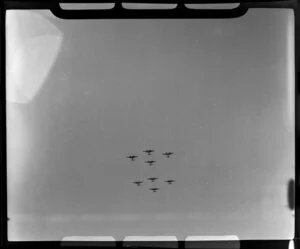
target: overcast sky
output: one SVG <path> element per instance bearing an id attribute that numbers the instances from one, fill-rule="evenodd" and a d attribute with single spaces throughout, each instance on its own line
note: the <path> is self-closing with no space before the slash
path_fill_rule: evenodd
<path id="1" fill-rule="evenodd" d="M 279 10 L 253 9 L 241 18 L 220 20 L 59 20 L 42 11 L 19 13 L 18 33 L 27 39 L 51 39 L 30 31 L 36 27 L 23 24 L 39 13 L 42 22 L 35 25 L 55 26 L 59 40 L 59 52 L 41 85 L 26 103 L 17 103 L 8 100 L 8 139 L 9 235 L 12 240 L 60 240 L 63 236 L 82 235 L 111 235 L 117 238 L 128 235 L 221 235 L 234 234 L 243 239 L 261 238 L 282 239 L 293 238 L 293 213 L 287 209 L 287 181 L 294 176 L 294 132 L 293 51 L 293 16 L 291 10 Z M 44 56 L 56 49 L 50 40 L 47 44 L 40 42 L 35 48 Z M 158 162 L 152 168 L 143 162 L 149 158 Z M 153 176 L 160 177 L 156 183 L 152 184 L 144 178 Z M 161 154 L 167 150 L 175 153 L 169 160 Z M 139 156 L 133 163 L 125 157 L 132 153 Z M 142 151 L 149 148 L 155 150 L 152 156 L 146 156 Z M 145 183 L 140 187 L 135 186 L 132 181 L 141 179 Z M 37 54 L 22 59 L 29 65 Z M 175 178 L 175 184 L 168 185 L 162 181 Z M 148 189 L 152 186 L 159 187 L 158 193 L 153 193 Z M 22 84 L 30 88 L 31 81 L 22 80 Z M 39 72 L 32 70 L 26 73 L 35 77 Z M 44 60 L 38 60 L 41 68 Z"/>

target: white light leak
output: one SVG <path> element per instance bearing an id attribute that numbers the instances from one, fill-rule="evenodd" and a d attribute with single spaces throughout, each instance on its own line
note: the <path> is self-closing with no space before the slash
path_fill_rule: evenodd
<path id="1" fill-rule="evenodd" d="M 15 53 L 11 55 L 12 57 L 12 63 L 8 76 L 7 84 L 9 93 L 13 93 L 11 101 L 21 103 L 27 103 L 31 101 L 41 88 L 48 74 L 57 54 L 59 45 L 57 45 L 61 42 L 61 38 L 50 35 L 45 35 L 43 36 L 35 37 L 30 40 L 25 42 L 22 46 L 19 47 Z"/>
<path id="2" fill-rule="evenodd" d="M 8 202 L 9 216 L 16 210 L 22 197 L 22 185 L 31 173 L 31 164 L 34 157 L 32 152 L 34 147 L 34 141 L 35 135 L 30 123 L 26 121 L 26 115 L 18 104 L 26 104 L 32 101 L 41 88 L 53 64 L 58 53 L 62 38 L 62 33 L 44 17 L 31 11 L 19 10 L 8 10 L 6 17 L 6 52 L 7 56 L 6 79 L 7 119 L 7 163 L 8 195 Z M 10 230 L 9 236 L 12 237 L 16 230 Z"/>
<path id="3" fill-rule="evenodd" d="M 293 240 L 290 240 L 289 244 L 288 249 L 295 249 L 294 242 Z"/>
<path id="4" fill-rule="evenodd" d="M 48 19 L 33 12 L 25 10 L 7 11 L 7 64 L 6 77 L 7 100 L 16 103 L 26 104 L 33 100 L 42 87 L 56 59 L 60 49 L 63 35 Z"/>

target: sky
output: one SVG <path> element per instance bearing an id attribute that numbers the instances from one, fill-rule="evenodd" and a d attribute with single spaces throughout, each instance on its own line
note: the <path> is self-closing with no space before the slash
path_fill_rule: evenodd
<path id="1" fill-rule="evenodd" d="M 293 15 L 292 10 L 271 9 L 253 9 L 241 18 L 221 20 L 174 20 L 60 20 L 45 11 L 8 11 L 8 41 L 19 49 L 12 49 L 8 57 L 9 67 L 7 79 L 8 179 L 8 192 L 9 240 L 61 240 L 64 236 L 83 235 L 113 236 L 118 239 L 131 235 L 174 235 L 180 238 L 192 235 L 236 235 L 241 239 L 288 239 L 293 237 L 293 213 L 287 207 L 287 183 L 294 175 L 294 140 Z M 132 163 L 126 156 L 133 153 L 139 157 Z M 146 149 L 155 149 L 153 155 L 149 156 L 142 152 Z M 149 159 L 157 160 L 151 168 L 144 162 Z M 134 180 L 144 180 L 140 188 L 132 184 Z M 158 181 L 152 184 L 146 178 L 153 176 L 158 177 Z M 175 152 L 170 159 L 161 154 L 167 151 Z M 173 185 L 163 183 L 166 179 L 176 179 Z M 148 189 L 154 186 L 160 188 L 155 194 Z"/>

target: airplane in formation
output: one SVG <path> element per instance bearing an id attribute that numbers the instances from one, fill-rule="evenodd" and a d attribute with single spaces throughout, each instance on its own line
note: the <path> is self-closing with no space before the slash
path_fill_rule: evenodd
<path id="1" fill-rule="evenodd" d="M 141 183 L 143 183 L 143 181 L 136 181 L 132 183 L 136 184 L 137 186 L 141 186 Z"/>
<path id="2" fill-rule="evenodd" d="M 155 151 L 153 150 L 144 150 L 146 151 L 142 151 L 149 155 L 153 155 L 151 154 Z"/>
<path id="3" fill-rule="evenodd" d="M 150 188 L 150 191 L 151 189 L 154 193 L 155 192 L 160 188 Z"/>
<path id="4" fill-rule="evenodd" d="M 151 160 L 149 161 L 144 162 L 149 164 L 149 166 L 151 166 L 157 161 Z"/>
<path id="5" fill-rule="evenodd" d="M 151 180 L 149 181 L 153 182 L 159 178 L 156 177 L 150 177 L 146 179 Z"/>
<path id="6" fill-rule="evenodd" d="M 130 161 L 135 161 L 135 157 L 136 158 L 139 156 L 131 155 L 126 157 L 132 160 Z"/>
<path id="7" fill-rule="evenodd" d="M 174 180 L 166 180 L 165 182 L 169 184 L 171 184 L 176 181 Z"/>
<path id="8" fill-rule="evenodd" d="M 169 157 L 175 153 L 172 152 L 166 152 L 162 154 L 164 155 L 168 158 L 171 158 Z"/>

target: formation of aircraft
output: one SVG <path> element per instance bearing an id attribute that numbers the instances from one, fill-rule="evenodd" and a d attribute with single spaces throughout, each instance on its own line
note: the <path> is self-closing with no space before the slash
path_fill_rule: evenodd
<path id="1" fill-rule="evenodd" d="M 153 155 L 151 154 L 155 151 L 153 150 L 145 150 L 142 152 L 144 152 L 149 155 Z"/>
<path id="2" fill-rule="evenodd" d="M 164 155 L 168 158 L 171 158 L 169 157 L 175 153 L 172 152 L 165 152 L 161 154 Z M 144 152 L 148 155 L 153 155 L 151 154 L 155 151 L 153 150 L 145 150 L 142 152 Z M 126 157 L 130 159 L 133 161 L 135 160 L 135 158 L 139 157 L 135 155 L 130 155 Z M 151 161 L 154 162 L 156 161 Z"/>
<path id="3" fill-rule="evenodd" d="M 144 162 L 149 164 L 149 166 L 151 166 L 157 161 L 151 160 Z"/>
<path id="4" fill-rule="evenodd" d="M 157 177 L 150 177 L 146 179 L 150 180 L 152 183 L 154 182 L 159 178 Z M 142 186 L 140 185 L 144 182 L 142 181 L 134 181 L 133 183 L 137 185 L 138 186 Z M 165 180 L 164 182 L 168 183 L 170 185 L 176 181 L 174 180 Z M 158 191 L 160 189 L 158 188 L 155 187 L 151 188 L 148 190 L 152 190 L 154 192 Z"/>
<path id="5" fill-rule="evenodd" d="M 133 183 L 137 185 L 137 186 L 141 186 L 141 183 L 143 183 L 143 181 L 134 181 Z"/>
<path id="6" fill-rule="evenodd" d="M 151 189 L 154 193 L 155 192 L 160 188 L 150 188 L 150 191 Z"/>
<path id="7" fill-rule="evenodd" d="M 176 181 L 174 180 L 166 180 L 165 182 L 169 184 L 171 184 Z"/>
<path id="8" fill-rule="evenodd" d="M 164 155 L 168 158 L 171 158 L 169 157 L 175 153 L 172 152 L 164 152 L 163 155 Z"/>
<path id="9" fill-rule="evenodd" d="M 131 155 L 126 157 L 132 160 L 130 161 L 135 161 L 135 157 L 136 158 L 139 156 Z"/>
<path id="10" fill-rule="evenodd" d="M 147 154 L 146 155 L 150 156 L 155 151 L 152 149 L 149 149 L 147 150 L 142 151 Z M 168 158 L 171 158 L 169 157 L 175 153 L 173 152 L 165 152 L 161 154 L 165 156 Z M 157 162 L 154 160 L 148 160 L 144 162 L 150 165 L 148 166 L 151 166 Z M 126 157 L 130 159 L 132 160 L 130 161 L 135 161 L 135 159 L 139 156 L 137 156 L 133 154 Z M 143 182 L 144 181 L 140 180 L 139 181 L 135 181 L 131 182 L 138 186 L 141 186 Z M 149 180 L 153 183 L 159 178 L 157 177 L 150 177 L 146 179 Z M 170 185 L 176 181 L 171 179 L 169 180 L 165 180 L 164 182 L 169 184 Z M 156 187 L 151 187 L 153 188 L 150 188 L 148 189 L 154 192 L 156 192 L 160 189 Z"/>

